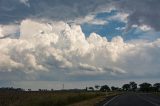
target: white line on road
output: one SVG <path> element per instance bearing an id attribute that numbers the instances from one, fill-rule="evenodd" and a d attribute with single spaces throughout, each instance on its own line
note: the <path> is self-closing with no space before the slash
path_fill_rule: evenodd
<path id="1" fill-rule="evenodd" d="M 107 106 L 110 102 L 117 98 L 119 95 L 118 95 L 114 97 L 104 104 L 103 106 Z"/>
<path id="2" fill-rule="evenodd" d="M 145 97 L 155 102 L 160 102 L 160 101 L 152 97 Z"/>
<path id="3" fill-rule="evenodd" d="M 155 106 L 160 106 L 160 105 L 147 99 L 142 97 L 139 95 L 138 94 L 139 97 L 147 102 L 148 102 L 154 105 Z"/>

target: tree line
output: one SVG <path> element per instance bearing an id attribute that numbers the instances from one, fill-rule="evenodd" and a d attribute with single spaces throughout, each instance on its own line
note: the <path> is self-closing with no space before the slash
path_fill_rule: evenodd
<path id="1" fill-rule="evenodd" d="M 130 82 L 126 84 L 122 85 L 122 87 L 117 87 L 113 86 L 109 87 L 108 85 L 101 85 L 103 86 L 96 85 L 93 87 L 87 87 L 84 89 L 74 89 L 66 90 L 67 91 L 71 91 L 69 90 L 74 91 L 99 91 L 103 92 L 118 91 L 125 91 L 128 92 L 126 91 L 140 92 L 138 91 L 145 92 L 160 92 L 160 83 L 156 83 L 152 85 L 152 84 L 145 82 L 138 85 L 136 82 L 132 81 L 133 82 Z M 20 88 L 6 87 L 2 87 L 1 89 L 0 87 L 0 91 L 33 91 L 30 89 L 27 90 Z M 39 89 L 38 91 L 42 92 L 43 90 L 43 92 L 46 91 L 56 91 L 53 89 L 50 90 L 46 89 Z M 59 91 L 61 91 L 60 89 Z"/>
<path id="2" fill-rule="evenodd" d="M 146 92 L 160 92 L 160 83 L 156 83 L 152 85 L 152 84 L 145 82 L 138 85 L 136 82 L 132 81 L 132 82 L 122 85 L 122 87 L 117 87 L 113 86 L 109 87 L 108 85 L 104 85 L 102 86 L 96 85 L 93 87 L 86 87 L 86 90 L 89 91 L 95 91 L 95 90 L 104 92 L 115 91 L 128 91 L 139 92 L 137 91 Z"/>

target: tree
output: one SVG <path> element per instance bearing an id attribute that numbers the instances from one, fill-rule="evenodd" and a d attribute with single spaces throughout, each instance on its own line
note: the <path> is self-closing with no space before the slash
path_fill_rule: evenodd
<path id="1" fill-rule="evenodd" d="M 87 88 L 92 91 L 94 91 L 94 88 L 92 87 Z"/>
<path id="2" fill-rule="evenodd" d="M 139 85 L 140 87 L 140 91 L 147 92 L 151 91 L 152 89 L 152 85 L 149 83 L 143 83 Z"/>
<path id="3" fill-rule="evenodd" d="M 122 87 L 122 88 L 124 91 L 128 91 L 130 88 L 130 84 L 124 84 Z"/>
<path id="4" fill-rule="evenodd" d="M 130 82 L 130 90 L 135 91 L 137 88 L 137 84 L 134 82 Z"/>
<path id="5" fill-rule="evenodd" d="M 7 87 L 2 87 L 1 89 L 0 87 L 0 91 L 16 91 L 20 92 L 25 91 L 24 89 L 20 88 Z"/>
<path id="6" fill-rule="evenodd" d="M 104 92 L 109 91 L 110 91 L 110 89 L 108 85 L 103 85 L 102 87 L 101 85 L 100 91 Z"/>
<path id="7" fill-rule="evenodd" d="M 86 86 L 85 91 L 88 91 L 88 87 L 87 88 Z"/>
<path id="8" fill-rule="evenodd" d="M 99 85 L 95 85 L 95 87 L 97 90 L 101 87 Z"/>
<path id="9" fill-rule="evenodd" d="M 154 87 L 156 92 L 160 91 L 160 83 L 156 83 L 152 86 Z"/>
<path id="10" fill-rule="evenodd" d="M 28 89 L 28 91 L 33 91 L 30 89 Z"/>
<path id="11" fill-rule="evenodd" d="M 113 91 L 118 91 L 120 89 L 117 87 L 112 86 L 111 89 Z"/>

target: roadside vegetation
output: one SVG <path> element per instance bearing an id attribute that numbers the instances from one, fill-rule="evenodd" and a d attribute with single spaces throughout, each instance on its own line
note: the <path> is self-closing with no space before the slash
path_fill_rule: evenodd
<path id="1" fill-rule="evenodd" d="M 90 99 L 95 98 L 100 96 L 104 96 L 105 94 L 100 92 L 96 93 L 97 92 L 65 92 L 61 91 L 63 92 L 40 91 L 34 92 L 36 91 L 31 91 L 27 92 L 23 91 L 6 91 L 4 92 L 0 92 L 0 106 L 63 106 L 75 103 L 75 102 L 79 102 L 81 101 Z"/>
<path id="2" fill-rule="evenodd" d="M 85 89 L 81 89 L 61 90 L 52 90 L 54 89 L 48 90 L 44 89 L 40 89 L 37 91 L 33 91 L 30 89 L 26 90 L 19 88 L 0 88 L 0 106 L 68 106 L 81 106 L 79 105 L 87 106 L 91 106 L 96 103 L 102 100 L 106 97 L 117 95 L 122 93 L 131 92 L 150 92 L 160 95 L 160 83 L 151 84 L 146 82 L 138 85 L 138 84 L 134 82 L 130 82 L 130 83 L 122 85 L 122 87 L 117 87 L 113 86 L 109 87 L 108 85 L 101 85 L 103 86 L 96 85 L 93 87 L 86 87 Z"/>

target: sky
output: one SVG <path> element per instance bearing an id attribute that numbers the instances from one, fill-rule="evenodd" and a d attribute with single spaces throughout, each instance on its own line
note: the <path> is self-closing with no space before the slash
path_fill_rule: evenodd
<path id="1" fill-rule="evenodd" d="M 121 86 L 119 85 L 125 83 L 128 81 L 134 80 L 138 82 L 147 81 L 154 83 L 160 81 L 160 11 L 160 0 L 0 0 L 0 77 L 0 87 L 9 86 L 36 89 L 41 88 L 52 89 L 61 89 L 64 82 L 66 88 L 83 88 L 89 85 L 102 84 Z"/>

